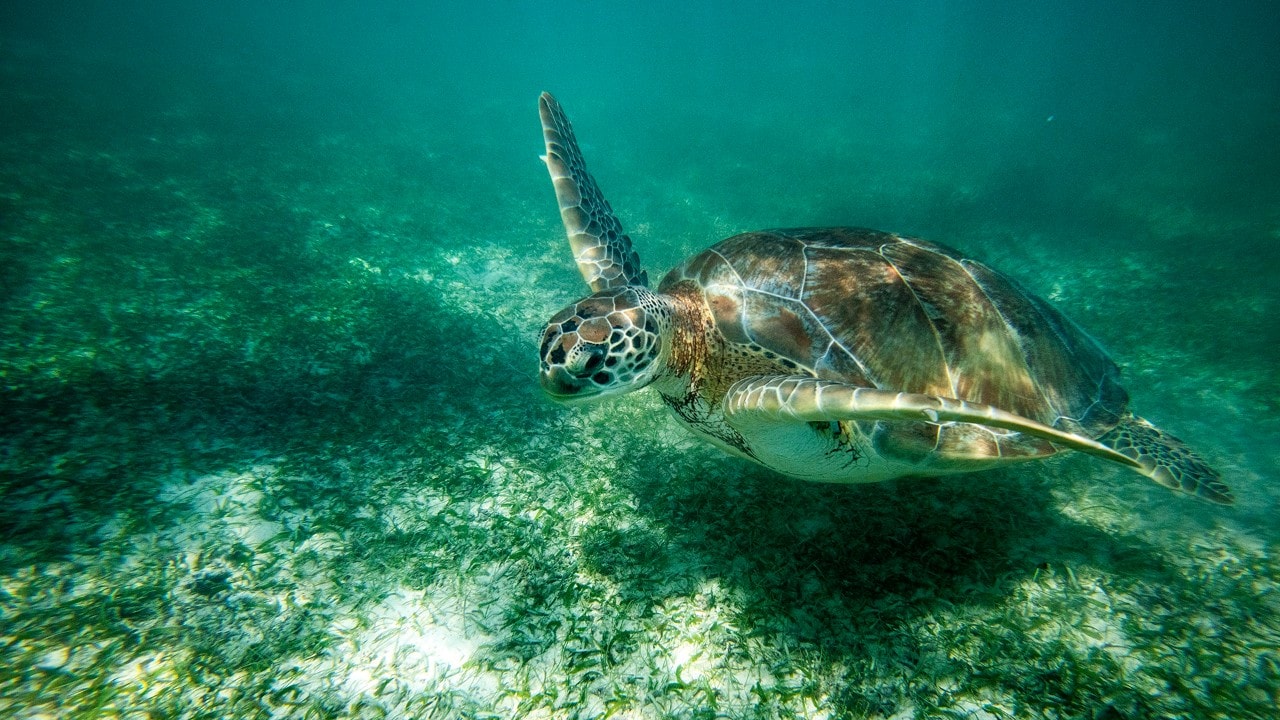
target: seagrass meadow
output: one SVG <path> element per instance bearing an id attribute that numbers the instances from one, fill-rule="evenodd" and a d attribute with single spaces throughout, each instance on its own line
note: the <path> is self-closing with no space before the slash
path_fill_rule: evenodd
<path id="1" fill-rule="evenodd" d="M 463 11 L 406 4 L 191 7 L 141 3 L 60 3 L 0 10 L 0 713 L 12 718 L 681 718 L 1264 719 L 1280 705 L 1280 282 L 1280 59 L 1276 8 L 1269 4 L 1169 5 L 1158 18 L 1091 5 L 798 5 L 783 16 L 765 5 L 650 6 L 502 4 Z M 544 165 L 536 101 L 541 90 L 555 91 L 573 118 L 588 161 L 653 277 L 721 237 L 764 227 L 849 224 L 902 232 L 955 246 L 1018 279 L 1088 329 L 1114 355 L 1137 410 L 1196 447 L 1231 483 L 1238 503 L 1221 508 L 1176 495 L 1126 470 L 1077 454 L 975 474 L 854 486 L 802 484 L 718 452 L 684 431 L 650 392 L 566 408 L 546 400 L 537 383 L 537 339 L 548 316 L 587 292 L 568 248 Z"/>

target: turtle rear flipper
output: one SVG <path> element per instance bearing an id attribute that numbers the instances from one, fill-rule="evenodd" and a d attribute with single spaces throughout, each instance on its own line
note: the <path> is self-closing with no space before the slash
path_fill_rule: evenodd
<path id="1" fill-rule="evenodd" d="M 1234 503 L 1233 494 L 1220 475 L 1182 441 L 1154 426 L 1143 418 L 1127 414 L 1115 428 L 1099 438 L 1100 442 L 1137 461 L 1140 467 L 1134 469 L 1165 487 L 1192 495 L 1215 504 L 1229 505 Z"/>

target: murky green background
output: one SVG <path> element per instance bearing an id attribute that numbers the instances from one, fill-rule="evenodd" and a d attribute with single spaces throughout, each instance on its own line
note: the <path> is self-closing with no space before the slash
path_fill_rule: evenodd
<path id="1" fill-rule="evenodd" d="M 1280 8 L 1273 3 L 698 3 L 492 3 L 466 10 L 413 3 L 50 3 L 0 9 L 0 714 L 15 717 L 341 717 L 1266 718 L 1280 702 L 1279 420 L 1280 283 Z M 547 316 L 582 294 L 542 163 L 536 96 L 552 90 L 572 116 L 591 167 L 654 275 L 722 236 L 762 227 L 853 224 L 917 235 L 961 248 L 1016 277 L 1092 331 L 1123 367 L 1136 410 L 1194 445 L 1224 473 L 1240 501 L 1228 510 L 1177 497 L 1129 472 L 1078 456 L 979 474 L 847 488 L 797 484 L 698 444 L 647 393 L 572 409 L 551 405 L 536 388 L 536 337 Z"/>

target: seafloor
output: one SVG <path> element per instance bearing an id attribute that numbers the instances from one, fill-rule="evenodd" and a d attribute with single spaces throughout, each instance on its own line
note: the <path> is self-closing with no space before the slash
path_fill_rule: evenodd
<path id="1" fill-rule="evenodd" d="M 1188 150 L 1174 137 L 1151 136 L 1148 148 L 1064 197 L 1026 186 L 1056 160 L 1026 166 L 1021 180 L 932 161 L 896 165 L 874 156 L 876 143 L 807 127 L 795 109 L 758 108 L 714 138 L 659 136 L 663 124 L 615 123 L 606 104 L 566 97 L 600 179 L 654 274 L 716 238 L 753 227 L 844 222 L 911 232 L 967 249 L 1044 293 L 1113 349 L 1140 412 L 1194 444 L 1224 472 L 1240 499 L 1233 509 L 1182 499 L 1127 471 L 1079 456 L 981 474 L 850 487 L 796 484 L 692 440 L 647 393 L 571 409 L 546 402 L 535 383 L 536 337 L 546 317 L 581 292 L 538 155 L 537 86 L 516 101 L 425 102 L 372 112 L 309 98 L 306 113 L 282 101 L 235 108 L 181 84 L 107 88 L 6 55 L 0 92 L 5 127 L 0 139 L 0 403 L 0 715 L 16 718 L 384 718 L 1266 718 L 1280 705 L 1280 592 L 1276 248 L 1280 235 L 1276 205 L 1183 200 L 1204 179 L 1163 172 L 1157 159 Z"/>

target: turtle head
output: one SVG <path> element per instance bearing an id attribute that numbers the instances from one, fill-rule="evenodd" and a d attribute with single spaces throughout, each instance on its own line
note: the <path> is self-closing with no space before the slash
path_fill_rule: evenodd
<path id="1" fill-rule="evenodd" d="M 624 393 L 643 388 L 655 379 L 661 370 L 665 353 L 664 330 L 669 323 L 669 315 L 660 296 L 644 287 L 626 286 L 598 292 L 569 306 L 552 317 L 543 333 L 541 343 L 540 381 L 543 388 L 552 398 L 564 402 L 583 400 Z"/>

